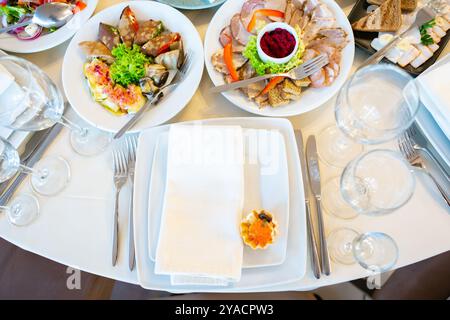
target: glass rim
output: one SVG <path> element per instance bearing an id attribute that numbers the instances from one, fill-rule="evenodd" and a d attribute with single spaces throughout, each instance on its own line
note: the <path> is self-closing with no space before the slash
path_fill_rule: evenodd
<path id="1" fill-rule="evenodd" d="M 395 240 L 389 235 L 383 232 L 377 231 L 369 231 L 360 234 L 354 239 L 352 245 L 352 249 L 353 255 L 356 261 L 364 268 L 370 270 L 373 265 L 369 265 L 362 260 L 358 258 L 358 256 L 356 253 L 355 244 L 362 240 L 362 239 L 375 236 L 384 238 L 389 240 L 389 241 L 393 246 L 395 250 L 395 259 L 384 267 L 377 266 L 379 272 L 384 272 L 389 270 L 397 263 L 399 255 L 399 249 L 397 244 Z"/>
<path id="2" fill-rule="evenodd" d="M 361 69 L 356 71 L 346 82 L 339 92 L 336 102 L 339 101 L 339 96 L 344 93 L 346 101 L 350 101 L 349 98 L 349 88 L 357 77 L 363 74 L 365 74 L 374 70 L 381 70 L 386 69 L 394 72 L 400 75 L 404 78 L 409 79 L 407 85 L 411 84 L 414 88 L 414 90 L 417 94 L 417 100 L 414 106 L 414 109 L 408 122 L 404 125 L 391 128 L 387 129 L 382 129 L 385 132 L 390 132 L 395 133 L 400 130 L 404 130 L 410 126 L 414 121 L 414 119 L 418 112 L 420 108 L 420 101 L 419 88 L 415 80 L 412 76 L 402 69 L 390 64 L 384 63 L 379 63 L 366 66 Z M 371 129 L 380 131 L 380 129 L 375 128 L 359 117 L 355 113 L 351 107 L 350 109 L 351 114 L 360 122 Z M 407 102 L 409 106 L 412 104 Z M 335 113 L 335 118 L 337 118 L 336 115 L 336 110 Z M 338 127 L 341 128 L 339 125 L 338 123 Z"/>
<path id="3" fill-rule="evenodd" d="M 346 171 L 351 170 L 350 174 L 353 179 L 356 175 L 356 170 L 358 165 L 362 160 L 375 153 L 386 154 L 390 154 L 394 159 L 399 161 L 405 165 L 408 170 L 410 174 L 411 180 L 411 191 L 409 195 L 401 203 L 394 207 L 388 208 L 379 208 L 375 206 L 373 210 L 367 211 L 362 211 L 356 206 L 352 205 L 344 193 L 342 193 L 342 196 L 347 203 L 360 213 L 365 215 L 372 216 L 376 216 L 385 215 L 400 208 L 404 205 L 412 198 L 416 184 L 416 179 L 413 173 L 412 167 L 410 163 L 401 155 L 399 151 L 392 150 L 388 149 L 375 149 L 364 153 L 349 162 L 342 172 L 339 186 L 341 191 L 343 188 L 343 178 L 346 173 Z"/>

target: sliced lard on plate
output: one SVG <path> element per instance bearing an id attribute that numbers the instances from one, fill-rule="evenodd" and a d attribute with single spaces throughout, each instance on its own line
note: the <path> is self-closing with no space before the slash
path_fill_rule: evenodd
<path id="1" fill-rule="evenodd" d="M 411 62 L 411 66 L 412 66 L 415 68 L 417 68 L 424 63 L 433 56 L 433 52 L 427 47 L 423 45 L 419 44 L 414 46 L 420 51 L 420 54 Z"/>
<path id="2" fill-rule="evenodd" d="M 440 27 L 442 29 L 447 32 L 450 28 L 450 21 L 447 21 L 444 17 L 440 16 L 439 16 L 435 18 L 436 24 L 436 25 Z"/>
<path id="3" fill-rule="evenodd" d="M 435 44 L 428 45 L 427 48 L 431 50 L 433 53 L 437 51 L 439 49 L 439 45 L 438 45 L 434 43 Z"/>
<path id="4" fill-rule="evenodd" d="M 434 43 L 436 43 L 440 42 L 441 38 L 442 37 L 440 37 L 436 34 L 432 28 L 427 28 L 429 29 L 426 29 L 427 34 L 432 38 Z"/>
<path id="5" fill-rule="evenodd" d="M 440 26 L 436 25 L 435 24 L 432 29 L 435 34 L 441 38 L 443 38 L 446 34 L 446 33 Z"/>
<path id="6" fill-rule="evenodd" d="M 421 54 L 419 50 L 415 47 L 412 45 L 410 45 L 408 49 L 405 51 L 403 51 L 401 56 L 397 59 L 397 63 L 402 67 L 404 67 L 413 61 Z"/>

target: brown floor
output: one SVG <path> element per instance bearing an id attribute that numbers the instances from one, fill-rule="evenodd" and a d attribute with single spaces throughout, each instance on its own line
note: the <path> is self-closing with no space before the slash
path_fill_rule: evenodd
<path id="1" fill-rule="evenodd" d="M 121 282 L 83 272 L 81 274 L 81 289 L 68 290 L 66 283 L 70 274 L 66 273 L 67 267 L 32 253 L 23 250 L 0 238 L 0 299 L 248 299 L 269 300 L 284 299 L 311 300 L 316 298 L 312 293 L 294 292 L 243 294 L 205 294 L 175 295 L 165 292 L 145 290 L 139 286 Z M 450 251 L 440 255 L 400 269 L 394 273 L 381 290 L 376 290 L 372 297 L 376 299 L 447 299 L 450 295 Z"/>

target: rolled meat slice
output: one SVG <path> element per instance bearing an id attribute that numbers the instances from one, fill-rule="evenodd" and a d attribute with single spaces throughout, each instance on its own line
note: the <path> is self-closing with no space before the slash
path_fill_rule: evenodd
<path id="1" fill-rule="evenodd" d="M 98 37 L 101 42 L 110 50 L 111 50 L 119 44 L 121 43 L 120 35 L 118 29 L 110 25 L 104 23 L 100 23 L 99 26 Z"/>
<path id="2" fill-rule="evenodd" d="M 240 14 L 235 14 L 231 19 L 230 24 L 231 32 L 234 39 L 238 42 L 243 45 L 246 45 L 251 35 L 246 29 L 242 23 L 241 19 L 240 18 Z"/>
<path id="3" fill-rule="evenodd" d="M 150 20 L 143 22 L 139 23 L 139 27 L 134 39 L 134 43 L 138 45 L 142 45 L 160 34 L 163 30 L 163 25 L 161 21 L 151 20 Z"/>
<path id="4" fill-rule="evenodd" d="M 118 28 L 121 39 L 123 43 L 127 46 L 132 46 L 136 34 L 139 28 L 139 25 L 135 16 L 132 10 L 128 6 L 124 8 L 121 14 L 119 23 Z"/>
<path id="5" fill-rule="evenodd" d="M 81 48 L 89 60 L 90 59 L 99 58 L 110 64 L 114 62 L 114 59 L 112 55 L 111 56 L 111 51 L 102 43 L 98 41 L 84 41 L 79 43 L 80 48 Z"/>

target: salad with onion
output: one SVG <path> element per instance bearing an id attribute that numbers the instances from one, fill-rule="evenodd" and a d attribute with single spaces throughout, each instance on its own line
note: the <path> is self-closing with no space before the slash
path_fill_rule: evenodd
<path id="1" fill-rule="evenodd" d="M 77 13 L 83 10 L 87 6 L 86 3 L 81 0 L 0 0 L 0 26 L 5 27 L 31 19 L 36 8 L 46 3 L 53 2 L 60 2 L 70 4 L 73 6 L 73 12 Z M 21 40 L 33 40 L 40 37 L 41 35 L 55 31 L 56 29 L 49 29 L 43 28 L 36 24 L 32 23 L 24 27 L 19 27 L 9 33 Z"/>

